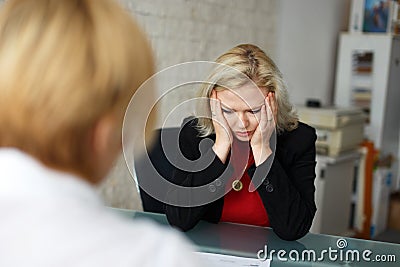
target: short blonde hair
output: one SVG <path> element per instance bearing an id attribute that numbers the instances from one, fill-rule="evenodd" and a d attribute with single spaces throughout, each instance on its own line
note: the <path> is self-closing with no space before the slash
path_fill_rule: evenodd
<path id="1" fill-rule="evenodd" d="M 231 49 L 219 57 L 215 62 L 221 64 L 222 67 L 218 67 L 213 70 L 206 82 L 201 86 L 199 96 L 206 98 L 210 98 L 213 90 L 225 90 L 226 88 L 235 89 L 245 85 L 249 82 L 249 78 L 253 82 L 260 88 L 265 88 L 270 92 L 274 92 L 278 108 L 278 112 L 276 125 L 278 133 L 285 131 L 290 131 L 298 127 L 298 117 L 292 105 L 289 100 L 289 96 L 281 73 L 273 61 L 257 46 L 250 44 L 241 44 Z M 201 136 L 207 136 L 214 133 L 214 129 L 211 118 L 199 117 L 197 125 Z M 203 104 L 202 108 L 210 109 L 210 105 L 204 106 Z M 227 71 L 223 66 L 236 71 Z M 221 75 L 221 70 L 226 73 Z M 208 114 L 203 111 L 202 114 Z"/>
<path id="2" fill-rule="evenodd" d="M 88 143 L 88 137 L 96 122 L 106 114 L 117 114 L 122 126 L 123 113 L 134 91 L 155 71 L 150 48 L 144 35 L 128 13 L 111 0 L 9 0 L 2 5 L 0 13 L 0 147 L 15 147 L 32 155 L 48 166 L 75 171 L 88 178 L 92 173 Z"/>

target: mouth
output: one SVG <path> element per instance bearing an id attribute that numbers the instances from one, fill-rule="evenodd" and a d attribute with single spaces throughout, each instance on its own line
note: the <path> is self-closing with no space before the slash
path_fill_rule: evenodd
<path id="1" fill-rule="evenodd" d="M 236 131 L 235 134 L 236 132 L 236 136 L 241 137 L 250 137 L 253 133 L 253 131 Z"/>

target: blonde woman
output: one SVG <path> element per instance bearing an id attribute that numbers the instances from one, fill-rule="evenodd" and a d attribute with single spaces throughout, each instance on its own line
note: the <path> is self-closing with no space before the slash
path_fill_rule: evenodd
<path id="1" fill-rule="evenodd" d="M 8 0 L 1 7 L 0 18 L 0 262 L 1 266 L 196 266 L 190 247 L 179 234 L 169 230 L 162 230 L 150 223 L 129 221 L 119 217 L 104 208 L 94 191 L 93 185 L 99 183 L 109 170 L 120 151 L 122 120 L 127 105 L 134 92 L 153 72 L 152 56 L 147 41 L 128 13 L 111 0 Z"/>
<path id="2" fill-rule="evenodd" d="M 303 236 L 309 231 L 316 209 L 314 200 L 315 158 L 315 148 L 316 134 L 313 128 L 299 121 L 288 98 L 288 94 L 280 72 L 272 60 L 258 47 L 248 44 L 233 47 L 215 61 L 235 70 L 241 75 L 217 73 L 222 70 L 218 68 L 210 75 L 209 81 L 201 88 L 201 96 L 210 99 L 208 107 L 211 119 L 202 117 L 186 120 L 182 127 L 179 141 L 181 151 L 187 159 L 196 160 L 202 156 L 199 147 L 200 142 L 206 138 L 214 140 L 207 151 L 203 148 L 204 155 L 213 155 L 213 160 L 209 167 L 197 172 L 176 169 L 173 178 L 174 182 L 186 186 L 195 187 L 209 184 L 223 176 L 230 175 L 222 187 L 231 189 L 228 193 L 219 199 L 206 205 L 195 207 L 179 207 L 170 205 L 166 207 L 167 217 L 170 223 L 184 230 L 192 229 L 201 219 L 213 222 L 230 222 L 272 227 L 276 234 L 283 239 L 294 240 Z M 258 185 L 254 183 L 255 173 L 261 174 L 263 183 L 255 190 L 247 190 Z M 272 140 L 276 140 L 276 149 L 274 155 L 275 144 Z"/>

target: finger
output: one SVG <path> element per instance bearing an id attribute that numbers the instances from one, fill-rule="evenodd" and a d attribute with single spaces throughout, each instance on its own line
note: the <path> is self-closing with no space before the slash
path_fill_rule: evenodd
<path id="1" fill-rule="evenodd" d="M 271 110 L 273 117 L 273 118 L 275 121 L 276 124 L 277 114 L 277 106 L 276 102 L 275 95 L 273 92 L 269 92 L 268 96 L 269 98 L 269 102 Z"/>
<path id="2" fill-rule="evenodd" d="M 271 107 L 274 117 L 277 115 L 277 105 L 275 95 L 275 93 L 271 92 Z"/>
<path id="3" fill-rule="evenodd" d="M 216 92 L 213 88 L 211 95 L 211 98 L 214 99 L 216 99 Z"/>
<path id="4" fill-rule="evenodd" d="M 229 138 L 230 139 L 231 139 L 230 130 L 229 126 L 227 122 L 223 112 L 222 113 L 221 102 L 218 98 L 216 101 L 216 107 L 215 111 L 216 115 L 216 119 L 217 123 L 221 126 Z"/>
<path id="5" fill-rule="evenodd" d="M 273 99 L 272 94 L 270 91 L 268 94 L 268 102 L 269 106 L 271 109 L 272 111 L 272 107 L 273 103 L 272 105 Z"/>
<path id="6" fill-rule="evenodd" d="M 267 121 L 270 122 L 273 120 L 273 116 L 272 114 L 270 101 L 270 97 L 268 96 L 265 102 L 266 102 L 266 107 Z"/>
<path id="7" fill-rule="evenodd" d="M 259 126 L 260 124 L 262 128 L 265 128 L 266 124 L 267 126 L 268 121 L 268 117 L 266 109 L 266 105 L 263 105 L 261 108 L 261 113 L 260 122 Z"/>
<path id="8" fill-rule="evenodd" d="M 216 94 L 214 94 L 215 98 L 212 99 L 212 103 L 211 114 L 213 120 L 217 122 L 221 123 L 222 113 L 221 107 L 220 100 L 216 98 Z"/>
<path id="9" fill-rule="evenodd" d="M 270 106 L 271 107 L 272 107 L 272 103 L 273 99 L 272 101 L 273 96 L 272 98 L 272 94 L 270 91 L 268 94 L 268 103 Z"/>
<path id="10" fill-rule="evenodd" d="M 216 92 L 217 91 L 213 90 L 211 95 L 210 104 L 211 114 L 213 118 L 216 116 L 216 112 L 217 108 L 216 107 L 217 103 Z"/>
<path id="11" fill-rule="evenodd" d="M 216 107 L 215 112 L 218 118 L 219 116 L 220 120 L 222 118 L 224 118 L 221 106 L 221 102 L 218 98 L 216 101 Z"/>

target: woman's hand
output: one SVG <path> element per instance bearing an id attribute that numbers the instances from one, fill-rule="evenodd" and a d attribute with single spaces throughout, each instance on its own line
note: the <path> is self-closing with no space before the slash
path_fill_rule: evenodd
<path id="1" fill-rule="evenodd" d="M 217 99 L 217 94 L 215 90 L 213 90 L 210 100 L 210 104 L 211 110 L 212 120 L 215 131 L 216 136 L 216 140 L 214 145 L 212 148 L 221 161 L 225 163 L 230 150 L 233 138 L 230 128 L 223 114 L 221 107 L 221 103 L 219 99 Z"/>
<path id="2" fill-rule="evenodd" d="M 273 92 L 269 92 L 267 95 L 267 100 L 272 112 L 274 118 L 275 124 L 276 126 L 277 120 L 278 110 L 275 97 L 275 93 Z"/>
<path id="3" fill-rule="evenodd" d="M 262 106 L 261 111 L 261 115 L 260 122 L 253 135 L 250 142 L 256 166 L 258 166 L 264 162 L 272 153 L 270 146 L 270 139 L 275 129 L 276 124 L 277 112 L 277 106 L 275 101 L 274 94 L 270 92 L 265 99 L 265 105 Z"/>

